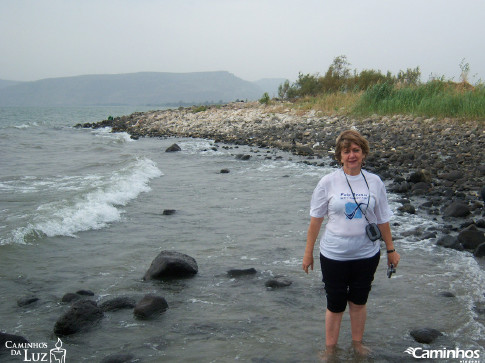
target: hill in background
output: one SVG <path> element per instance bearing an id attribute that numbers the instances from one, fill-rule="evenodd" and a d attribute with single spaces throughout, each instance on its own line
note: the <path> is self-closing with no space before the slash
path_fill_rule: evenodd
<path id="1" fill-rule="evenodd" d="M 222 103 L 238 100 L 255 100 L 260 98 L 265 91 L 272 95 L 277 93 L 277 87 L 285 80 L 279 79 L 266 79 L 256 82 L 245 81 L 228 72 L 220 71 L 216 72 L 176 73 L 147 72 L 110 75 L 86 75 L 73 77 L 53 78 L 30 82 L 0 81 L 0 106 L 60 106 L 73 105 L 77 106 L 92 105 L 158 105 L 165 106 Z"/>

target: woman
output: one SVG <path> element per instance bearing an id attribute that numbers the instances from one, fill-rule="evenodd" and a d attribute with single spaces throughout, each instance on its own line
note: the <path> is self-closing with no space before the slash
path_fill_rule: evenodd
<path id="1" fill-rule="evenodd" d="M 376 269 L 380 259 L 380 244 L 378 240 L 372 242 L 366 232 L 366 227 L 371 223 L 376 223 L 386 246 L 388 266 L 392 264 L 396 267 L 401 257 L 395 250 L 389 223 L 392 213 L 388 205 L 385 187 L 379 176 L 361 169 L 369 150 L 369 142 L 355 130 L 346 130 L 337 139 L 335 158 L 341 163 L 342 168 L 323 177 L 313 192 L 311 203 L 310 220 L 307 236 L 307 242 L 302 265 L 304 271 L 308 274 L 308 269 L 314 267 L 313 251 L 324 217 L 329 218 L 320 243 L 320 259 L 327 300 L 327 308 L 325 321 L 327 353 L 331 353 L 337 344 L 343 314 L 348 302 L 351 325 L 351 331 L 354 348 L 360 353 L 365 354 L 367 350 L 362 344 L 366 318 L 366 303 Z"/>

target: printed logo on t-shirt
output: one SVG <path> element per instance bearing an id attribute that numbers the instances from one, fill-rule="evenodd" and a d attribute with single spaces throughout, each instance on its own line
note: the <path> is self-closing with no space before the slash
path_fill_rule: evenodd
<path id="1" fill-rule="evenodd" d="M 349 202 L 345 204 L 345 214 L 347 218 L 351 220 L 355 218 L 356 219 L 361 219 L 362 217 L 362 213 L 358 205 L 354 203 L 350 202 Z M 365 203 L 363 203 L 358 204 L 361 205 Z"/>
<path id="2" fill-rule="evenodd" d="M 350 202 L 350 201 L 345 204 L 345 211 L 344 213 L 347 219 L 351 220 L 354 219 L 359 219 L 363 218 L 361 209 L 362 207 L 368 205 L 365 203 L 361 203 L 357 204 L 354 202 Z M 353 198 L 352 194 L 348 193 L 342 193 L 344 192 L 340 193 L 340 199 L 349 199 Z M 365 193 L 356 193 L 355 196 L 357 198 L 367 198 L 367 194 Z"/>

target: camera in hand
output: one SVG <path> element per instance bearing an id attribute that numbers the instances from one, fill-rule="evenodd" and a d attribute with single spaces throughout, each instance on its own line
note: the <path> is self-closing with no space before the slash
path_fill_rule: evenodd
<path id="1" fill-rule="evenodd" d="M 369 223 L 366 227 L 366 233 L 368 237 L 371 241 L 375 241 L 381 238 L 381 233 L 376 223 Z"/>
<path id="2" fill-rule="evenodd" d="M 388 266 L 387 273 L 387 277 L 390 278 L 391 278 L 392 274 L 397 272 L 396 271 L 396 270 L 393 264 L 391 264 Z"/>

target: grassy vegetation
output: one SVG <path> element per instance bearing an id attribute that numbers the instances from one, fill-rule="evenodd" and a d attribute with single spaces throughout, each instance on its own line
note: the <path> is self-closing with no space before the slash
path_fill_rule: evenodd
<path id="1" fill-rule="evenodd" d="M 374 85 L 365 92 L 362 95 L 352 109 L 352 113 L 359 115 L 380 114 L 380 115 L 399 114 L 409 114 L 422 116 L 443 118 L 447 117 L 467 119 L 478 119 L 485 120 L 485 87 L 473 87 L 468 84 L 455 83 L 439 81 L 432 81 L 427 83 L 416 86 L 412 86 L 399 88 L 392 84 L 387 83 Z"/>
<path id="2" fill-rule="evenodd" d="M 472 87 L 467 81 L 469 66 L 463 62 L 459 65 L 462 70 L 461 82 L 446 81 L 442 79 L 434 79 L 421 84 L 419 67 L 405 71 L 400 71 L 396 77 L 389 72 L 384 76 L 380 71 L 366 70 L 359 73 L 350 71 L 345 57 L 341 56 L 336 58 L 324 76 L 305 74 L 300 74 L 298 80 L 291 85 L 287 81 L 279 87 L 279 97 L 283 99 L 292 100 L 295 108 L 306 110 L 314 109 L 328 114 L 332 113 L 347 114 L 359 116 L 404 114 L 418 116 L 443 118 L 447 117 L 464 119 L 485 120 L 485 86 L 482 82 Z"/>

